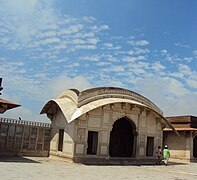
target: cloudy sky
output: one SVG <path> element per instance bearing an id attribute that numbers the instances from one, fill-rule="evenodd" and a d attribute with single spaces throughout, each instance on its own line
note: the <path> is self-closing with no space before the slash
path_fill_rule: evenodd
<path id="1" fill-rule="evenodd" d="M 23 106 L 9 111 L 0 116 L 15 118 L 21 117 L 23 119 L 37 121 L 47 121 L 47 118 L 39 113 L 44 104 L 50 99 L 54 98 L 61 92 L 69 88 L 77 88 L 81 90 L 92 87 L 105 86 L 113 86 L 127 88 L 143 95 L 148 98 L 160 107 L 163 111 L 165 116 L 178 115 L 197 115 L 197 18 L 197 0 L 181 0 L 177 1 L 167 0 L 163 1 L 153 0 L 98 0 L 100 1 L 89 0 L 0 0 L 0 63 L 0 75 L 3 79 L 3 91 L 2 98 L 21 104 Z"/>

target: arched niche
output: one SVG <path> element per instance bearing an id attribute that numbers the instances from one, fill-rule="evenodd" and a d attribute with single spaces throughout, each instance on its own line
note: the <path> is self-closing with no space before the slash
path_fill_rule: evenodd
<path id="1" fill-rule="evenodd" d="M 110 136 L 109 153 L 110 157 L 134 157 L 135 153 L 136 141 L 136 127 L 134 123 L 127 117 L 122 117 L 114 122 Z"/>

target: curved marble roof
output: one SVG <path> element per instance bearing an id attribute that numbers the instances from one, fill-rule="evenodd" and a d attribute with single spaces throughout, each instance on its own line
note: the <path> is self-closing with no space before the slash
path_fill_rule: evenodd
<path id="1" fill-rule="evenodd" d="M 163 112 L 152 102 L 148 99 L 141 95 L 135 92 L 126 89 L 113 87 L 100 87 L 98 88 L 93 88 L 85 90 L 81 92 L 76 89 L 71 89 L 67 90 L 62 93 L 55 99 L 53 99 L 47 102 L 41 111 L 41 115 L 45 113 L 50 115 L 54 113 L 52 110 L 54 106 L 60 108 L 68 122 L 71 122 L 82 115 L 88 112 L 89 111 L 101 106 L 114 103 L 123 102 L 132 104 L 147 108 L 153 111 L 159 115 L 163 120 L 166 123 L 171 127 L 171 125 L 163 116 Z"/>

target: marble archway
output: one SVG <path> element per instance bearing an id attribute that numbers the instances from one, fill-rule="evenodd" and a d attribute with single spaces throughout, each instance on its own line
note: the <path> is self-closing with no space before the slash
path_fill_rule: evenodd
<path id="1" fill-rule="evenodd" d="M 123 117 L 114 122 L 112 130 L 110 134 L 110 138 L 109 153 L 110 157 L 132 157 L 134 153 L 134 149 L 135 145 L 134 146 L 135 140 L 135 126 L 133 122 L 126 117 Z"/>

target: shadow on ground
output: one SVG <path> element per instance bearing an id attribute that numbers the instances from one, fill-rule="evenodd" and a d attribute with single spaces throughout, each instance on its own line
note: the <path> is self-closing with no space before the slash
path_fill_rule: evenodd
<path id="1" fill-rule="evenodd" d="M 168 166 L 173 165 L 186 165 L 190 163 L 185 162 L 170 162 L 169 161 Z"/>
<path id="2" fill-rule="evenodd" d="M 21 163 L 40 163 L 40 162 L 32 160 L 33 159 L 29 159 L 25 157 L 19 156 L 0 156 L 0 162 L 14 162 L 18 163 L 16 162 Z"/>
<path id="3" fill-rule="evenodd" d="M 141 167 L 146 166 L 165 166 L 164 163 L 160 165 L 152 164 L 147 164 L 149 163 L 143 164 L 123 164 L 125 163 L 119 164 L 96 164 L 92 163 L 92 164 L 85 163 L 84 165 L 91 166 L 143 166 Z M 187 165 L 190 163 L 184 162 L 168 162 L 168 165 L 167 166 L 182 165 Z"/>

